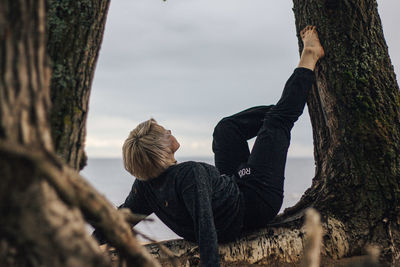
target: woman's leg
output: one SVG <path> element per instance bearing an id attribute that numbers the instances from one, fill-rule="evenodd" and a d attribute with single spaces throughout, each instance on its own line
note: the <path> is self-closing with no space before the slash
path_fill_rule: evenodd
<path id="1" fill-rule="evenodd" d="M 259 227 L 264 225 L 278 213 L 282 203 L 283 197 L 284 172 L 285 168 L 287 153 L 290 142 L 290 132 L 295 122 L 302 113 L 306 102 L 307 96 L 314 82 L 314 74 L 313 70 L 318 59 L 324 55 L 322 47 L 319 42 L 315 27 L 306 27 L 301 34 L 305 45 L 299 65 L 287 82 L 284 89 L 281 97 L 277 104 L 267 112 L 248 160 L 249 175 L 242 176 L 239 183 L 245 196 L 246 208 L 246 212 L 245 225 L 249 228 Z"/>
<path id="2" fill-rule="evenodd" d="M 307 98 L 309 92 L 315 79 L 313 71 L 318 60 L 325 55 L 319 40 L 315 27 L 307 26 L 301 33 L 304 45 L 304 47 L 298 68 L 294 72 L 285 85 L 281 98 L 275 106 L 266 114 L 263 125 L 257 135 L 257 138 L 248 161 L 249 164 L 256 166 L 258 170 L 266 174 L 271 181 L 267 181 L 276 192 L 283 192 L 283 181 L 287 152 L 290 142 L 290 132 L 295 122 L 303 112 Z"/>
<path id="3" fill-rule="evenodd" d="M 215 166 L 217 167 L 221 174 L 226 174 L 228 175 L 236 173 L 240 164 L 247 162 L 250 153 L 247 141 L 248 140 L 256 136 L 261 126 L 266 113 L 273 106 L 258 106 L 243 111 L 228 117 L 223 118 L 217 125 L 214 130 L 213 137 L 213 142 L 212 146 L 215 157 Z"/>
<path id="4" fill-rule="evenodd" d="M 253 168 L 257 177 L 262 177 L 262 184 L 257 188 L 262 188 L 267 187 L 271 194 L 267 194 L 268 202 L 272 204 L 274 208 L 281 205 L 283 194 L 284 175 L 287 153 L 290 142 L 290 133 L 295 121 L 299 118 L 303 111 L 308 93 L 311 88 L 314 81 L 314 72 L 305 68 L 297 68 L 287 82 L 281 98 L 277 104 L 270 111 L 266 113 L 264 121 L 259 131 L 254 145 L 248 160 L 248 164 Z M 275 195 L 280 197 L 275 199 Z"/>
<path id="5" fill-rule="evenodd" d="M 272 107 L 265 115 L 254 145 L 247 162 L 239 168 L 237 176 L 240 177 L 237 181 L 245 199 L 245 218 L 244 225 L 245 229 L 252 229 L 262 227 L 274 218 L 281 208 L 283 197 L 284 173 L 287 153 L 290 142 L 290 131 L 294 123 L 301 114 L 305 104 L 307 95 L 314 81 L 314 74 L 312 70 L 301 68 L 297 68 L 287 82 L 282 96 L 277 105 Z"/>

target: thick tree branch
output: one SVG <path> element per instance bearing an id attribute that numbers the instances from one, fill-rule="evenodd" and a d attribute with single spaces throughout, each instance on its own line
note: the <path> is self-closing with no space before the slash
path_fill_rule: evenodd
<path id="1" fill-rule="evenodd" d="M 88 183 L 76 171 L 62 163 L 51 153 L 34 150 L 30 150 L 20 145 L 7 142 L 0 142 L 0 151 L 5 152 L 28 162 L 37 168 L 37 170 L 69 205 L 78 207 L 83 213 L 86 218 L 90 220 L 94 227 L 100 229 L 111 244 L 120 251 L 121 255 L 126 258 L 129 265 L 144 266 L 160 266 L 139 243 L 133 234 L 130 225 L 125 221 L 126 215 L 118 211 L 104 196 L 99 193 Z"/>
<path id="2" fill-rule="evenodd" d="M 282 262 L 299 263 L 303 256 L 305 245 L 307 242 L 306 228 L 302 226 L 304 218 L 304 213 L 301 213 L 264 229 L 250 233 L 244 234 L 241 238 L 234 242 L 225 244 L 220 244 L 219 249 L 222 263 L 228 266 L 230 262 L 241 262 L 244 264 L 264 263 L 262 264 L 274 264 L 278 262 Z M 349 252 L 348 236 L 345 233 L 345 226 L 339 221 L 330 217 L 325 219 L 322 225 L 323 231 L 325 235 L 324 245 L 321 252 L 323 255 L 331 257 L 335 259 L 343 257 Z M 192 259 L 199 256 L 197 245 L 181 239 L 160 242 L 180 258 L 183 264 Z M 158 244 L 149 244 L 147 247 L 152 255 L 162 260 L 168 257 L 159 249 Z"/>

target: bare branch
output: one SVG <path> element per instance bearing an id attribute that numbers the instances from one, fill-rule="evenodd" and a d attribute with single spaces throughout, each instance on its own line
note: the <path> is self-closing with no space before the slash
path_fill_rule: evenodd
<path id="1" fill-rule="evenodd" d="M 175 254 L 160 242 L 134 229 L 135 234 L 138 235 L 139 235 L 151 242 L 152 242 L 152 245 L 156 245 L 166 256 L 173 266 L 178 267 L 179 265 L 178 256 Z"/>
<path id="2" fill-rule="evenodd" d="M 148 217 L 144 215 L 134 214 L 128 209 L 127 208 L 123 208 L 118 210 L 124 217 L 127 222 L 131 225 L 133 226 L 142 221 L 153 221 L 153 219 L 149 218 L 145 218 Z"/>
<path id="3" fill-rule="evenodd" d="M 306 216 L 305 223 L 304 227 L 306 235 L 306 243 L 304 251 L 303 266 L 310 267 L 316 267 L 320 266 L 320 258 L 322 242 L 323 228 L 321 224 L 320 218 L 320 214 L 313 208 L 309 208 L 306 212 Z"/>

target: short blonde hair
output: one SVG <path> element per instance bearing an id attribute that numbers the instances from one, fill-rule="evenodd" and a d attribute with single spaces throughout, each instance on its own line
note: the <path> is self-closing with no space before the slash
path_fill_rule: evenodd
<path id="1" fill-rule="evenodd" d="M 123 146 L 123 160 L 125 169 L 139 180 L 148 180 L 158 176 L 170 166 L 175 163 L 171 156 L 170 139 L 165 129 L 161 126 L 152 118 L 151 119 L 141 123 L 133 130 L 130 133 Z"/>

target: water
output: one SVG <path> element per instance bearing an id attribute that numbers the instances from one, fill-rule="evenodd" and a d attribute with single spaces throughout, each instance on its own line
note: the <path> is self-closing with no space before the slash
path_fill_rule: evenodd
<path id="1" fill-rule="evenodd" d="M 129 173 L 124 170 L 122 159 L 108 158 L 106 159 L 88 159 L 88 165 L 81 173 L 96 189 L 102 193 L 116 206 L 120 205 L 125 199 L 128 194 L 133 183 L 134 179 Z M 311 186 L 312 179 L 314 175 L 314 160 L 311 158 L 288 158 L 286 166 L 285 179 L 285 194 L 283 205 L 281 211 L 288 207 L 293 206 L 298 201 L 305 190 Z M 154 222 L 141 222 L 134 228 L 156 240 L 163 240 L 180 238 L 166 226 L 153 214 L 149 216 L 154 219 Z M 206 162 L 213 165 L 213 158 L 192 158 L 188 159 L 182 158 L 178 160 L 180 162 L 188 160 L 192 160 Z"/>

